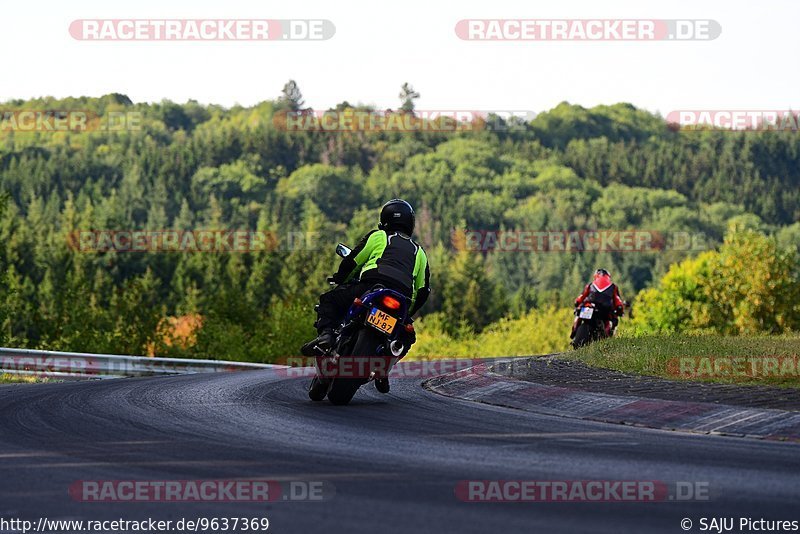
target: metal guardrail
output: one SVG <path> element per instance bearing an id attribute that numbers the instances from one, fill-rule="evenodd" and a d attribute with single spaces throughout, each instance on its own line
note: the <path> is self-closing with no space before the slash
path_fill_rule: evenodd
<path id="1" fill-rule="evenodd" d="M 83 353 L 7 348 L 0 348 L 0 374 L 6 374 L 62 378 L 106 378 L 173 375 L 198 373 L 254 370 L 286 367 L 281 365 L 212 360 L 166 358 Z"/>

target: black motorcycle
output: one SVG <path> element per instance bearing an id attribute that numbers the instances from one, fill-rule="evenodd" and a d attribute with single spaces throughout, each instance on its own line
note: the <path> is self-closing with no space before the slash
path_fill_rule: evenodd
<path id="1" fill-rule="evenodd" d="M 586 301 L 575 308 L 576 321 L 573 326 L 571 346 L 576 349 L 595 341 L 613 336 L 614 332 L 613 328 L 607 331 L 606 328 L 606 319 L 608 312 L 591 302 Z M 621 316 L 625 308 L 621 308 L 610 312 L 617 316 Z M 626 300 L 625 307 L 630 305 Z"/>
<path id="2" fill-rule="evenodd" d="M 308 393 L 311 400 L 320 402 L 326 398 L 334 405 L 347 405 L 360 387 L 373 380 L 387 377 L 394 364 L 408 352 L 414 332 L 414 327 L 408 314 L 411 302 L 403 294 L 376 284 L 360 297 L 355 299 L 348 312 L 343 323 L 336 333 L 336 340 L 328 352 L 321 352 L 315 358 L 316 374 L 309 387 Z M 349 255 L 351 250 L 341 243 L 336 246 L 336 253 L 342 257 Z"/>

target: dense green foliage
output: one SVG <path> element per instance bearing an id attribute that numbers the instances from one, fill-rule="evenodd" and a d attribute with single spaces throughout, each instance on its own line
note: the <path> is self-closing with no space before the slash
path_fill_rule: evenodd
<path id="1" fill-rule="evenodd" d="M 647 289 L 638 296 L 638 312 L 632 324 L 635 332 L 646 333 L 702 332 L 716 332 L 732 334 L 783 333 L 800 330 L 800 255 L 795 248 L 782 249 L 776 240 L 751 231 L 731 233 L 719 251 L 710 251 L 673 266 L 657 287 Z"/>
<path id="2" fill-rule="evenodd" d="M 479 333 L 475 333 L 468 325 L 463 325 L 461 330 L 454 333 L 441 314 L 435 314 L 420 322 L 418 340 L 408 359 L 471 358 L 515 356 L 525 356 L 535 354 L 549 354 L 566 351 L 569 344 L 568 332 L 573 316 L 571 309 L 547 307 L 530 311 L 519 317 L 501 319 Z"/>
<path id="3" fill-rule="evenodd" d="M 610 269 L 628 298 L 666 274 L 669 266 L 721 241 L 730 225 L 759 229 L 791 247 L 800 244 L 800 138 L 790 133 L 675 132 L 660 118 L 626 104 L 586 109 L 564 103 L 526 124 L 473 132 L 286 132 L 277 127 L 276 112 L 300 109 L 304 103 L 296 85 L 287 85 L 281 98 L 251 107 L 225 108 L 189 103 L 134 104 L 124 95 L 56 100 L 11 101 L 2 105 L 3 110 L 42 109 L 90 110 L 102 116 L 114 111 L 142 113 L 141 129 L 110 132 L 0 132 L 0 191 L 7 195 L 0 222 L 0 344 L 55 349 L 176 355 L 269 361 L 296 353 L 301 340 L 313 334 L 313 303 L 337 261 L 331 250 L 336 241 L 351 243 L 374 226 L 378 208 L 388 197 L 403 196 L 418 208 L 418 237 L 430 254 L 434 290 L 423 320 L 450 336 L 473 336 L 502 317 L 523 318 L 534 308 L 567 307 L 596 265 Z M 453 246 L 458 230 L 622 230 L 632 228 L 664 232 L 689 232 L 696 236 L 694 250 L 565 253 L 477 252 Z M 278 249 L 252 253 L 84 253 L 68 247 L 70 233 L 83 230 L 204 229 L 266 230 L 278 237 Z M 164 342 L 165 318 L 189 314 L 202 316 L 202 326 L 191 346 Z"/>

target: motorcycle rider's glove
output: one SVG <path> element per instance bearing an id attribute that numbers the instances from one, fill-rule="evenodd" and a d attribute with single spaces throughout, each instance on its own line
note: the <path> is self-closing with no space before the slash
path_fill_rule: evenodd
<path id="1" fill-rule="evenodd" d="M 406 347 L 405 353 L 406 351 L 407 353 L 410 348 L 416 341 L 416 333 L 413 329 L 409 332 L 410 331 L 404 329 L 403 337 L 403 341 Z M 413 320 L 410 316 L 406 323 L 413 325 Z"/>
<path id="2" fill-rule="evenodd" d="M 431 290 L 429 286 L 426 286 L 419 289 L 417 293 L 416 299 L 413 306 L 409 312 L 409 318 L 416 314 L 418 310 L 422 308 L 422 307 L 426 302 L 431 293 Z"/>
<path id="3" fill-rule="evenodd" d="M 340 270 L 332 276 L 328 278 L 328 281 L 336 284 L 339 285 L 343 284 L 346 280 L 347 278 L 347 274 L 345 274 Z"/>

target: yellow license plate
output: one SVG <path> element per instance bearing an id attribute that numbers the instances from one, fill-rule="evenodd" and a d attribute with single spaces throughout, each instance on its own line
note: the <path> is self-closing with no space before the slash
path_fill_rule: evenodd
<path id="1" fill-rule="evenodd" d="M 387 334 L 391 334 L 395 327 L 398 320 L 377 308 L 373 308 L 367 318 L 367 323 L 379 330 Z"/>

